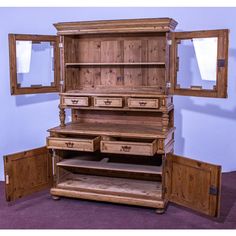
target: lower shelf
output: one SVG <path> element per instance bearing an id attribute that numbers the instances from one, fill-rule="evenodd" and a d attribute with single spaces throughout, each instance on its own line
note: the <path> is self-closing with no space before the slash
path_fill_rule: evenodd
<path id="1" fill-rule="evenodd" d="M 166 203 L 162 199 L 162 191 L 161 182 L 153 181 L 136 180 L 134 179 L 118 178 L 99 176 L 87 175 L 75 174 L 69 176 L 62 182 L 58 184 L 56 188 L 51 188 L 51 194 L 55 196 L 61 196 L 77 198 L 92 200 L 126 204 L 143 206 L 157 208 L 164 208 Z"/>

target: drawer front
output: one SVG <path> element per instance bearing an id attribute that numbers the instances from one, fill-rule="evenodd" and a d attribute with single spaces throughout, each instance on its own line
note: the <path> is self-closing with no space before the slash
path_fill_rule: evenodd
<path id="1" fill-rule="evenodd" d="M 78 139 L 64 138 L 48 137 L 47 140 L 47 148 L 60 149 L 65 150 L 69 150 L 86 151 L 93 152 L 99 149 L 100 136 L 92 139 Z"/>
<path id="2" fill-rule="evenodd" d="M 89 105 L 89 101 L 88 97 L 63 97 L 62 99 L 62 103 L 63 105 L 74 106 L 87 106 Z"/>
<path id="3" fill-rule="evenodd" d="M 155 140 L 151 143 L 132 142 L 114 141 L 101 141 L 101 145 L 100 148 L 101 152 L 106 153 L 126 154 L 135 155 L 141 155 L 152 156 L 156 153 L 157 149 L 156 140 Z"/>
<path id="4" fill-rule="evenodd" d="M 159 108 L 159 101 L 158 97 L 157 99 L 153 99 L 137 98 L 128 98 L 128 107 L 131 108 L 155 108 L 155 109 Z"/>
<path id="5" fill-rule="evenodd" d="M 122 102 L 122 98 L 118 98 L 102 97 L 94 97 L 94 106 L 97 107 L 121 107 L 123 106 Z"/>

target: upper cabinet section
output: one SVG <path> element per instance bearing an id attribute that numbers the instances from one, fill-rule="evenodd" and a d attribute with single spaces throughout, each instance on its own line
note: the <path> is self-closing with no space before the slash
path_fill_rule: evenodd
<path id="1" fill-rule="evenodd" d="M 105 93 L 135 93 L 133 92 L 145 93 L 164 94 L 166 86 L 165 78 L 167 56 L 166 55 L 167 40 L 165 32 L 157 32 L 155 33 L 139 33 L 116 35 L 118 34 L 111 34 L 87 35 L 69 35 L 63 36 L 64 62 L 64 79 L 63 92 L 69 92 Z"/>
<path id="2" fill-rule="evenodd" d="M 209 30 L 205 31 L 179 32 L 172 32 L 170 42 L 171 46 L 170 61 L 170 81 L 171 79 L 170 90 L 171 94 L 191 96 L 226 98 L 227 96 L 227 77 L 228 55 L 228 38 L 229 30 Z"/>
<path id="3" fill-rule="evenodd" d="M 94 21 L 74 22 L 58 23 L 54 25 L 58 31 L 58 35 L 84 34 L 119 33 L 140 33 L 145 32 L 143 33 L 150 32 L 167 32 L 175 29 L 177 22 L 170 18 L 148 18 L 144 19 L 138 19 L 116 20 L 110 20 Z"/>
<path id="4" fill-rule="evenodd" d="M 9 54 L 10 64 L 10 71 L 11 93 L 13 95 L 42 93 L 59 92 L 59 79 L 60 75 L 59 56 L 59 50 L 58 46 L 59 44 L 57 36 L 37 35 L 29 35 L 9 34 L 9 48 L 10 56 Z"/>

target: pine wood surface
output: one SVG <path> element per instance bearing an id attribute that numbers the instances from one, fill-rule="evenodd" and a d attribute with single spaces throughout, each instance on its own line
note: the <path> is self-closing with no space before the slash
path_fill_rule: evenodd
<path id="1" fill-rule="evenodd" d="M 76 158 L 70 159 L 65 159 L 57 163 L 57 166 L 66 167 L 71 167 L 86 168 L 98 170 L 98 169 L 103 170 L 126 172 L 140 173 L 144 174 L 161 175 L 162 173 L 162 169 L 160 166 L 146 165 L 135 164 L 119 163 L 109 162 L 109 159 L 105 158 L 99 161 L 95 161 L 89 160 L 91 161 L 85 160 L 81 160 L 81 156 Z"/>
<path id="2" fill-rule="evenodd" d="M 138 125 L 116 124 L 109 124 L 101 123 L 103 124 L 95 123 L 69 123 L 64 127 L 60 127 L 60 126 L 47 130 L 50 132 L 69 134 L 83 134 L 111 136 L 140 138 L 138 137 L 147 138 L 164 138 L 167 136 L 168 132 L 170 132 L 174 130 L 174 128 L 170 128 L 168 131 L 163 133 L 160 127 L 148 126 L 142 125 L 136 126 Z"/>

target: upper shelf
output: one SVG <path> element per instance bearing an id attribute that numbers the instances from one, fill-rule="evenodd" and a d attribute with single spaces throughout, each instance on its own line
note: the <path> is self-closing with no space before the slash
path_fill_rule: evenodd
<path id="1" fill-rule="evenodd" d="M 112 63 L 65 63 L 66 68 L 67 67 L 82 66 L 165 66 L 165 62 L 114 62 Z"/>

